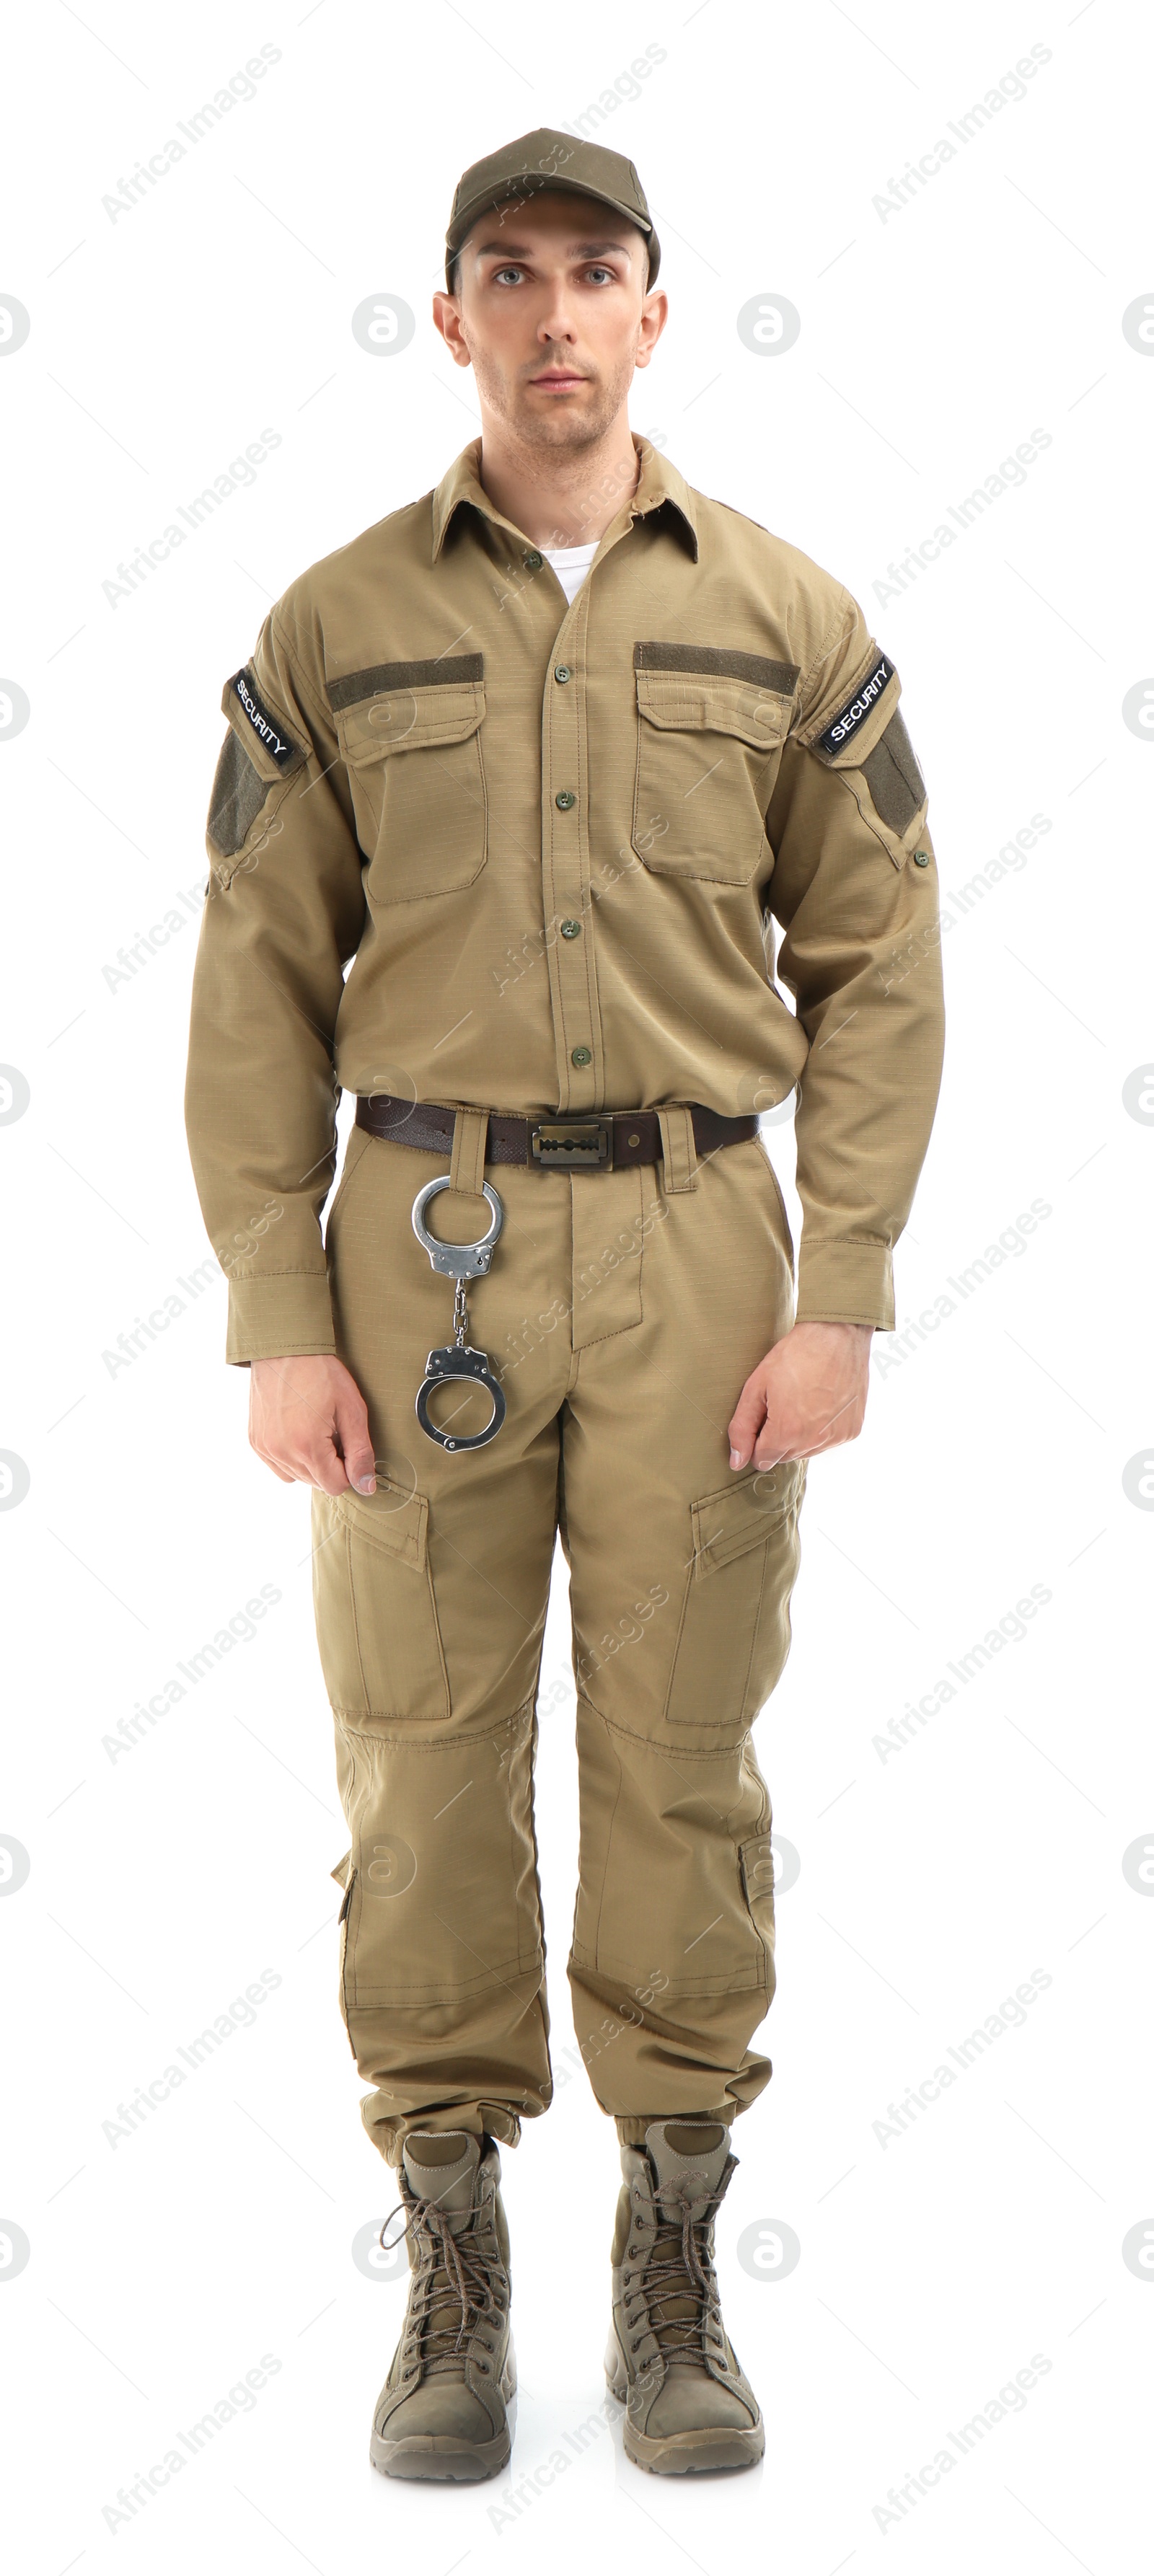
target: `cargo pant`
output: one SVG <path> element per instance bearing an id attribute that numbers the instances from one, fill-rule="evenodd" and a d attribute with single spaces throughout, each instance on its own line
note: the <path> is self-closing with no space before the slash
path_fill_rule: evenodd
<path id="1" fill-rule="evenodd" d="M 341 1883 L 341 2001 L 372 2141 L 395 2164 L 409 2129 L 466 2126 L 510 2144 L 551 2099 L 543 1932 L 533 1815 L 536 1691 L 557 1530 L 570 1571 L 580 1790 L 580 1872 L 568 1966 L 576 2037 L 598 2101 L 631 2144 L 660 2116 L 732 2117 L 759 2095 L 773 2070 L 749 2045 L 775 1990 L 771 1809 L 749 1732 L 786 1659 L 804 1464 L 731 1472 L 726 1428 L 745 1378 L 792 1322 L 792 1249 L 782 1197 L 760 1139 L 729 1145 L 697 1165 L 687 1111 L 662 1111 L 663 1160 L 623 1171 L 487 1170 L 506 1211 L 490 1274 L 469 1285 L 469 1341 L 487 1352 L 509 1408 L 499 1436 L 480 1450 L 447 1452 L 422 1433 L 413 1408 L 430 1349 L 451 1341 L 452 1283 L 434 1272 L 411 1227 L 412 1199 L 447 1159 L 353 1130 L 326 1234 L 339 1353 L 366 1397 L 377 1464 L 376 1494 L 313 1495 L 314 1586 L 320 1656 L 335 1720 L 338 1782 L 352 1847 L 333 1874 Z M 429 1230 L 462 1241 L 484 1234 L 482 1113 L 458 1121 L 453 1186 L 427 1209 Z M 491 1409 L 482 1390 L 437 1392 L 434 1419 L 456 1407 L 455 1432 L 480 1430 Z"/>

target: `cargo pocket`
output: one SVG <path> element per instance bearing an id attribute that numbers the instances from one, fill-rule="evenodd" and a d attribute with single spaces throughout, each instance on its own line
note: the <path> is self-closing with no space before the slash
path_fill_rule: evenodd
<path id="1" fill-rule="evenodd" d="M 789 1600 L 798 1562 L 797 1518 L 805 1480 L 805 1462 L 785 1460 L 772 1469 L 749 1471 L 690 1507 L 691 1552 L 686 1571 L 681 1617 L 664 1713 L 667 1723 L 740 1729 L 750 1725 L 781 1675 L 790 1644 Z"/>
<path id="2" fill-rule="evenodd" d="M 241 867 L 251 866 L 280 828 L 276 817 L 291 788 L 293 777 L 306 764 L 307 752 L 258 693 L 252 671 L 246 666 L 226 683 L 221 703 L 230 725 L 219 756 L 211 793 L 207 830 L 210 855 L 216 862 L 214 878 L 223 891 Z"/>
<path id="3" fill-rule="evenodd" d="M 743 1891 L 751 1919 L 761 1941 L 768 1994 L 772 1997 L 776 1984 L 775 1953 L 774 1867 L 771 1837 L 767 1834 L 744 1841 L 739 1847 L 739 1861 Z"/>
<path id="4" fill-rule="evenodd" d="M 638 740 L 632 836 L 633 849 L 650 872 L 744 885 L 773 860 L 763 823 L 792 710 L 797 668 L 747 653 L 704 646 L 642 642 L 634 647 Z"/>
<path id="5" fill-rule="evenodd" d="M 313 1494 L 313 1580 L 319 1653 L 333 1712 L 354 1728 L 410 1718 L 442 1720 L 449 1715 L 449 1693 L 427 1552 L 428 1498 L 379 1475 L 375 1496 Z"/>
<path id="6" fill-rule="evenodd" d="M 340 1946 L 339 1969 L 339 1997 L 341 2013 L 352 2054 L 356 2058 L 356 2048 L 351 2027 L 350 2014 L 351 2009 L 348 1978 L 349 1918 L 357 1872 L 350 1868 L 351 1852 L 331 1875 L 343 1883 L 344 1891 L 338 1917 Z"/>
<path id="7" fill-rule="evenodd" d="M 482 655 L 376 666 L 331 682 L 330 692 L 340 751 L 347 768 L 361 847 L 370 862 L 368 889 L 374 904 L 411 901 L 464 889 L 481 873 L 487 857 L 487 803 L 481 744 L 485 704 Z"/>

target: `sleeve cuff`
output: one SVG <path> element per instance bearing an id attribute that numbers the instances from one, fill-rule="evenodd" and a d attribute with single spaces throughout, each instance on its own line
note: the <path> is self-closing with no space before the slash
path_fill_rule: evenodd
<path id="1" fill-rule="evenodd" d="M 335 1355 L 335 1340 L 327 1272 L 287 1273 L 230 1282 L 226 1362 L 244 1366 L 259 1358 L 312 1355 Z"/>
<path id="2" fill-rule="evenodd" d="M 871 1325 L 877 1330 L 893 1331 L 895 1324 L 891 1250 L 885 1244 L 865 1239 L 820 1239 L 807 1244 L 803 1237 L 799 1259 L 799 1280 L 796 1321 L 837 1321 Z"/>

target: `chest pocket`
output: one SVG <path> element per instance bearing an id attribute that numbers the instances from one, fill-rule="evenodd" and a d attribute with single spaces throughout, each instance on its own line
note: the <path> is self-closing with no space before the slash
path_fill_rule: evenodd
<path id="1" fill-rule="evenodd" d="M 413 901 L 464 889 L 481 873 L 487 857 L 487 803 L 481 744 L 485 702 L 482 654 L 378 665 L 333 681 L 329 690 L 341 755 L 347 767 L 361 845 L 370 863 L 368 885 L 374 903 Z"/>
<path id="2" fill-rule="evenodd" d="M 799 668 L 741 651 L 701 645 L 647 641 L 634 645 L 638 741 L 632 836 L 633 849 L 651 872 L 739 885 L 751 882 L 768 851 L 763 818 L 771 794 L 779 753 L 789 728 Z"/>

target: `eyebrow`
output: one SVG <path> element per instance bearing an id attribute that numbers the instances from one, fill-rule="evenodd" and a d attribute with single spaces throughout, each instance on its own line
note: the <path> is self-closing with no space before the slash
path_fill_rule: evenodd
<path id="1" fill-rule="evenodd" d="M 610 240 L 576 242 L 567 246 L 567 256 L 586 258 L 601 255 L 608 251 L 614 251 L 628 260 L 632 255 L 624 244 Z M 531 245 L 516 243 L 501 237 L 476 246 L 474 256 L 478 257 L 502 252 L 506 259 L 531 257 L 532 253 Z"/>

